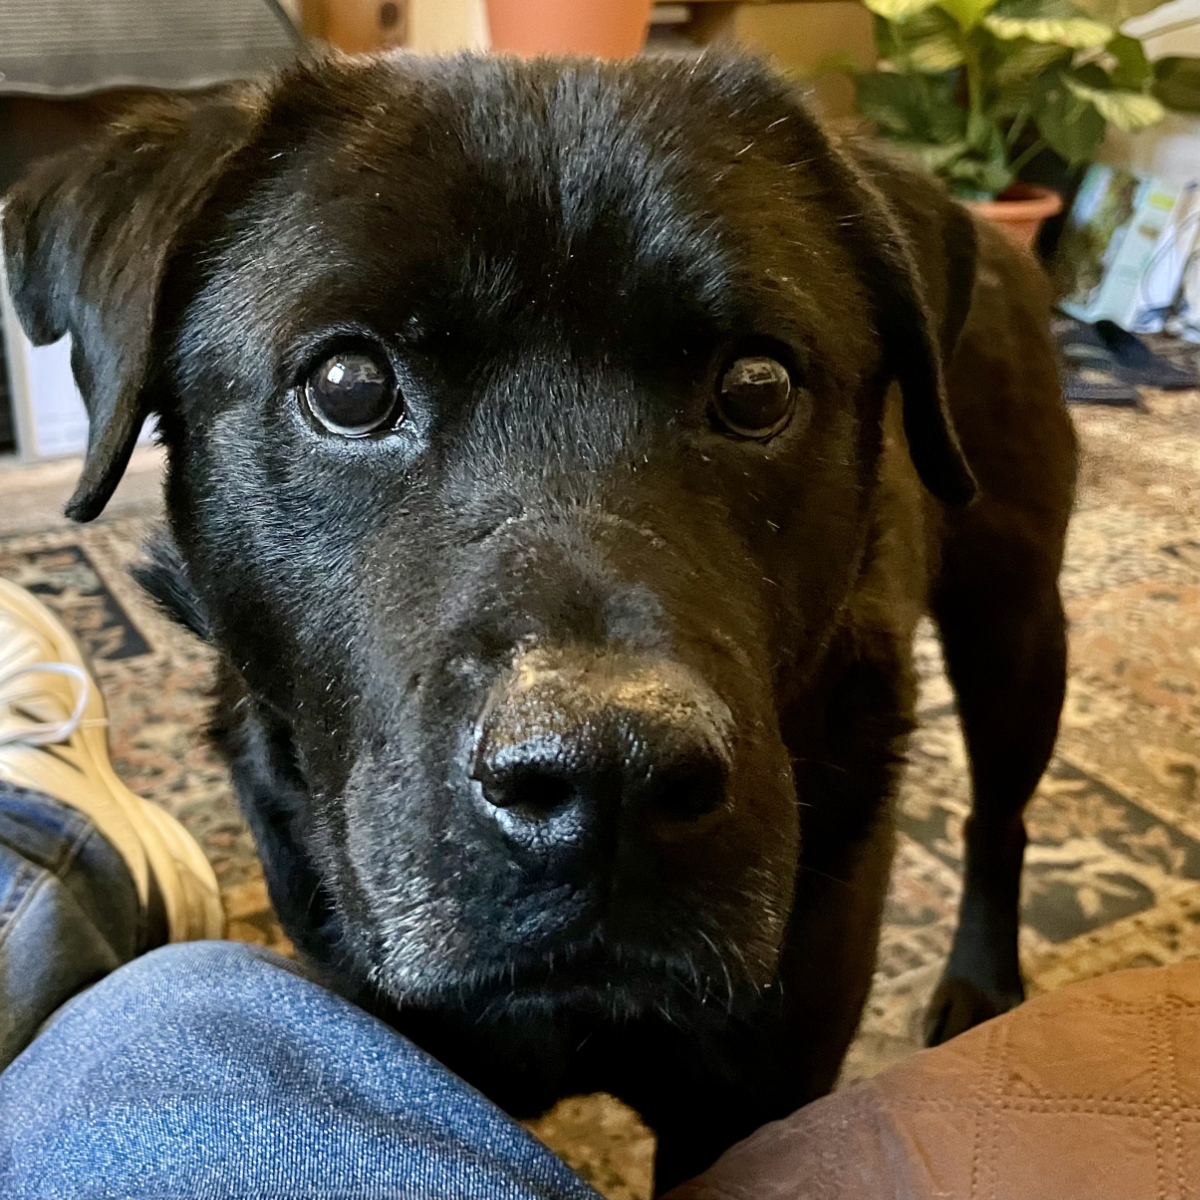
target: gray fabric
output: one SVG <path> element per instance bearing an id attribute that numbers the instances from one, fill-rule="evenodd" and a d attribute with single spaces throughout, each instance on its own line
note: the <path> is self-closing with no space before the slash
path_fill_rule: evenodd
<path id="1" fill-rule="evenodd" d="M 0 94 L 67 96 L 125 87 L 179 89 L 197 88 L 263 73 L 293 60 L 302 42 L 290 21 L 273 0 L 0 0 Z"/>

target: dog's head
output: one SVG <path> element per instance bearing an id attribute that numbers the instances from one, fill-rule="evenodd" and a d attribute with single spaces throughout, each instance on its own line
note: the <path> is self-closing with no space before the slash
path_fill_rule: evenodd
<path id="1" fill-rule="evenodd" d="M 947 502 L 965 502 L 973 488 L 947 416 L 940 364 L 969 287 L 969 254 L 932 253 L 918 270 L 910 237 L 863 170 L 831 144 L 785 87 L 754 63 L 716 59 L 598 63 L 390 59 L 302 67 L 269 84 L 141 107 L 86 152 L 45 167 L 10 196 L 4 230 L 13 298 L 35 340 L 72 334 L 75 371 L 91 414 L 90 451 L 69 513 L 89 520 L 112 494 L 145 414 L 156 412 L 169 453 L 168 514 L 201 623 L 236 677 L 246 709 L 282 728 L 307 796 L 306 847 L 357 956 L 391 997 L 427 1001 L 472 986 L 630 1008 L 649 1002 L 668 984 L 723 977 L 758 987 L 770 980 L 788 916 L 803 821 L 778 714 L 827 645 L 870 541 L 888 386 L 899 383 L 908 448 L 925 486 Z"/>

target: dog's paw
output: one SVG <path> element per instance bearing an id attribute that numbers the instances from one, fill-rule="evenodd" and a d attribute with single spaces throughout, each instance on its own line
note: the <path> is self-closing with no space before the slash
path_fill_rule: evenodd
<path id="1" fill-rule="evenodd" d="M 989 992 L 970 980 L 960 977 L 949 978 L 944 977 L 938 985 L 926 1013 L 924 1028 L 926 1046 L 936 1046 L 977 1025 L 1017 1006 L 1024 999 L 1023 992 Z"/>

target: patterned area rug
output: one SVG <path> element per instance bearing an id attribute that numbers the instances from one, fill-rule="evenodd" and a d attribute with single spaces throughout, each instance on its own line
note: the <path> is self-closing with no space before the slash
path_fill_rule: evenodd
<path id="1" fill-rule="evenodd" d="M 1199 399 L 1196 393 L 1148 393 L 1145 410 L 1075 409 L 1086 457 L 1063 583 L 1071 625 L 1071 683 L 1057 754 L 1029 810 L 1030 843 L 1023 895 L 1022 959 L 1031 993 L 1121 968 L 1167 963 L 1196 955 L 1200 946 L 1200 809 L 1197 804 L 1200 685 Z M 233 938 L 291 950 L 271 912 L 249 834 L 236 811 L 227 777 L 203 738 L 211 663 L 205 649 L 160 616 L 143 600 L 125 574 L 156 515 L 148 514 L 0 540 L 0 573 L 39 594 L 81 638 L 94 658 L 110 704 L 114 764 L 131 787 L 175 813 L 206 848 L 220 879 Z M 922 676 L 921 719 L 901 804 L 899 845 L 874 991 L 843 1075 L 847 1082 L 873 1073 L 917 1049 L 922 1013 L 949 947 L 960 886 L 961 828 L 969 805 L 965 754 L 932 627 L 923 626 L 917 646 Z M 647 1196 L 652 1139 L 628 1110 L 604 1097 L 566 1101 L 534 1129 L 609 1198 Z"/>

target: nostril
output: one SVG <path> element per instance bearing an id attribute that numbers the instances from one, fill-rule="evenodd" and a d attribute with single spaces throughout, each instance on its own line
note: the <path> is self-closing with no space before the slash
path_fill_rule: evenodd
<path id="1" fill-rule="evenodd" d="M 488 805 L 532 821 L 545 821 L 567 809 L 581 804 L 591 810 L 639 812 L 648 819 L 682 824 L 695 821 L 724 807 L 727 797 L 728 765 L 723 756 L 677 740 L 668 750 L 655 738 L 616 744 L 606 753 L 589 753 L 572 739 L 541 737 L 512 743 L 504 740 L 494 745 L 489 735 L 482 736 L 470 771 Z M 661 757 L 647 754 L 649 746 L 659 743 Z"/>
<path id="2" fill-rule="evenodd" d="M 494 806 L 518 810 L 529 818 L 538 819 L 548 817 L 568 804 L 574 796 L 575 788 L 571 780 L 537 767 L 526 767 L 509 771 L 494 793 L 485 786 L 485 794 Z"/>
<path id="3" fill-rule="evenodd" d="M 683 764 L 667 770 L 657 772 L 651 777 L 648 797 L 649 807 L 668 819 L 683 821 L 694 820 L 716 811 L 726 802 L 727 772 L 724 764 L 718 761 Z"/>
<path id="4" fill-rule="evenodd" d="M 544 819 L 572 802 L 576 790 L 575 782 L 551 762 L 531 760 L 527 746 L 505 746 L 491 750 L 485 741 L 475 759 L 471 775 L 481 786 L 485 799 L 495 808 L 514 810 L 531 819 Z"/>

